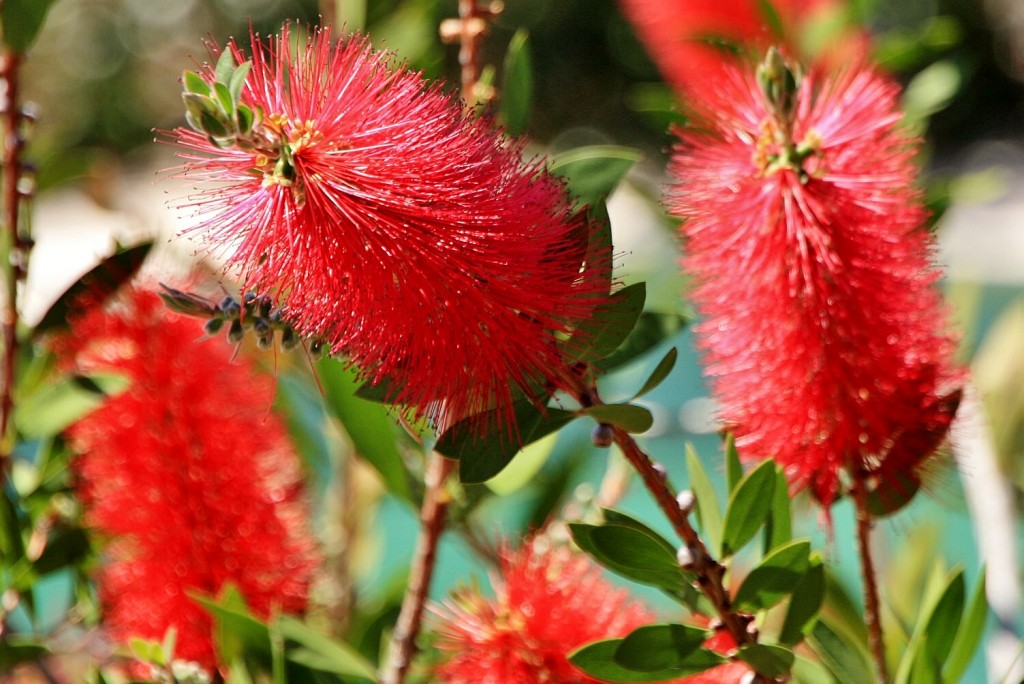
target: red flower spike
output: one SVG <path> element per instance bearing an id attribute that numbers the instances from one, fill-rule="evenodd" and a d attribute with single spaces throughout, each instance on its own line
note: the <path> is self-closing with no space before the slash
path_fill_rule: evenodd
<path id="1" fill-rule="evenodd" d="M 205 182 L 191 201 L 200 221 L 194 229 L 241 274 L 246 289 L 274 293 L 302 334 L 326 339 L 333 353 L 344 354 L 371 384 L 385 383 L 389 402 L 405 405 L 414 417 L 430 417 L 443 425 L 495 406 L 511 434 L 513 387 L 540 401 L 537 387 L 562 385 L 566 366 L 557 342 L 588 317 L 609 286 L 590 276 L 601 268 L 581 269 L 590 228 L 584 212 L 576 211 L 562 181 L 546 172 L 539 160 L 523 162 L 523 144 L 508 139 L 420 75 L 393 65 L 393 54 L 374 51 L 365 37 L 353 36 L 334 46 L 328 29 L 314 30 L 297 49 L 288 29 L 266 42 L 253 35 L 252 68 L 239 100 L 264 115 L 261 140 L 280 141 L 277 149 L 220 148 L 201 133 L 178 128 L 169 136 L 185 149 L 182 177 Z M 246 59 L 237 44 L 228 45 L 238 62 Z M 209 67 L 201 77 L 212 83 L 215 74 Z"/>
<path id="2" fill-rule="evenodd" d="M 764 7 L 764 0 L 621 0 L 623 11 L 666 79 L 680 95 L 686 97 L 714 83 L 726 69 L 733 50 L 747 51 L 762 48 L 781 40 L 791 47 L 801 30 L 813 17 L 839 9 L 836 0 L 772 0 L 784 35 L 776 35 Z M 845 35 L 842 40 L 829 45 L 830 51 L 840 52 L 862 41 Z"/>
<path id="3" fill-rule="evenodd" d="M 584 556 L 575 554 L 567 547 L 542 548 L 539 542 L 528 542 L 522 549 L 503 551 L 498 574 L 491 579 L 496 598 L 490 600 L 471 590 L 458 593 L 435 610 L 440 618 L 437 647 L 446 658 L 435 674 L 436 681 L 446 684 L 525 684 L 545 682 L 559 682 L 565 684 L 590 684 L 599 681 L 585 675 L 570 664 L 566 656 L 578 647 L 601 639 L 623 637 L 635 628 L 653 621 L 653 614 L 639 602 L 630 601 L 625 591 L 615 589 L 601 577 L 601 570 Z"/>
<path id="4" fill-rule="evenodd" d="M 747 459 L 775 456 L 796 488 L 806 486 L 827 506 L 838 496 L 841 470 L 869 479 L 880 496 L 900 493 L 943 438 L 955 411 L 960 371 L 950 365 L 955 343 L 945 332 L 945 315 L 930 258 L 932 243 L 915 178 L 914 141 L 899 128 L 898 85 L 859 62 L 832 76 L 814 68 L 796 87 L 789 121 L 783 119 L 785 92 L 769 103 L 752 70 L 735 63 L 694 102 L 699 124 L 682 132 L 670 167 L 676 181 L 669 200 L 673 213 L 684 218 L 685 268 L 697 281 L 693 297 L 705 320 L 698 330 L 721 419 L 735 431 L 737 445 Z"/>
<path id="5" fill-rule="evenodd" d="M 156 295 L 136 289 L 108 310 L 94 309 L 72 321 L 72 334 L 54 344 L 65 363 L 80 372 L 115 372 L 131 380 L 128 390 L 111 398 L 68 430 L 68 440 L 79 456 L 72 462 L 89 525 L 109 541 L 104 552 L 105 564 L 97 577 L 107 630 L 117 642 L 127 643 L 133 636 L 160 641 L 169 627 L 177 628 L 175 658 L 197 662 L 211 671 L 217 666 L 211 640 L 211 619 L 189 594 L 216 595 L 228 582 L 236 586 L 256 614 L 266 617 L 273 611 L 300 613 L 305 609 L 310 580 L 319 562 L 317 546 L 307 527 L 307 513 L 301 497 L 300 465 L 281 421 L 268 410 L 273 398 L 273 379 L 257 372 L 243 354 L 232 362 L 232 349 L 221 343 L 196 344 L 194 321 L 170 313 Z"/>

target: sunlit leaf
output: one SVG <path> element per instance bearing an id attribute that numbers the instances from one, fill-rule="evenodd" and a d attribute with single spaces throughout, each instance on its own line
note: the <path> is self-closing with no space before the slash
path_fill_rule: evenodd
<path id="1" fill-rule="evenodd" d="M 781 646 L 761 644 L 751 644 L 741 648 L 736 655 L 739 659 L 749 664 L 759 673 L 767 677 L 777 678 L 788 674 L 792 667 L 795 659 L 793 652 Z"/>
<path id="2" fill-rule="evenodd" d="M 751 471 L 737 484 L 731 495 L 724 519 L 722 549 L 722 556 L 731 556 L 749 542 L 765 522 L 771 509 L 776 478 L 774 461 L 766 460 Z"/>
<path id="3" fill-rule="evenodd" d="M 685 450 L 690 484 L 696 500 L 696 510 L 697 518 L 704 536 L 711 548 L 719 548 L 722 533 L 723 519 L 717 495 L 699 456 L 691 444 L 687 443 Z"/>
<path id="4" fill-rule="evenodd" d="M 634 395 L 633 399 L 638 398 L 648 393 L 660 385 L 667 377 L 671 372 L 674 367 L 678 357 L 678 351 L 673 346 L 665 355 L 651 373 L 643 385 Z"/>
<path id="5" fill-rule="evenodd" d="M 602 404 L 581 409 L 580 413 L 587 415 L 600 423 L 609 424 L 631 433 L 642 433 L 648 431 L 653 424 L 653 416 L 648 409 L 634 404 Z"/>
<path id="6" fill-rule="evenodd" d="M 963 614 L 963 618 L 942 672 L 944 682 L 959 682 L 969 666 L 983 635 L 989 607 L 986 595 L 986 572 L 983 568 L 968 600 L 967 606 Z"/>
<path id="7" fill-rule="evenodd" d="M 680 624 L 656 624 L 639 627 L 626 636 L 619 645 L 614 654 L 614 661 L 626 669 L 637 672 L 655 672 L 666 669 L 679 667 L 685 661 L 686 657 L 698 650 L 712 634 L 707 630 Z"/>

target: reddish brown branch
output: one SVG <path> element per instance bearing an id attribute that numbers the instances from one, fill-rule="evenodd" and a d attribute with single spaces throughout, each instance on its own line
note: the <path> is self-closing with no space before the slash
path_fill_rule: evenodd
<path id="1" fill-rule="evenodd" d="M 421 528 L 411 567 L 409 581 L 391 643 L 388 664 L 381 678 L 382 684 L 400 684 L 404 681 L 416 652 L 416 640 L 420 630 L 427 597 L 436 562 L 436 556 L 440 538 L 445 526 L 445 515 L 449 500 L 444 486 L 456 463 L 434 452 L 429 457 L 425 477 L 426 488 L 420 514 Z"/>
<path id="2" fill-rule="evenodd" d="M 12 397 L 18 351 L 17 326 L 18 321 L 17 300 L 18 286 L 24 276 L 26 248 L 19 229 L 19 211 L 21 202 L 19 183 L 22 172 L 21 154 L 24 146 L 22 131 L 23 115 L 19 100 L 19 71 L 22 55 L 12 52 L 6 52 L 0 56 L 0 119 L 0 148 L 0 202 L 2 209 L 0 220 L 9 252 L 3 256 L 9 261 L 5 266 L 5 301 L 0 315 L 3 343 L 3 368 L 0 380 L 0 445 L 0 485 L 4 480 L 9 463 L 9 451 L 7 433 L 14 406 Z"/>
<path id="3" fill-rule="evenodd" d="M 871 546 L 871 535 L 873 521 L 868 505 L 868 494 L 865 484 L 865 477 L 854 474 L 851 492 L 856 511 L 857 538 L 861 569 L 864 585 L 865 611 L 865 620 L 868 631 L 869 645 L 875 664 L 879 684 L 885 684 L 889 681 L 886 660 L 881 618 L 880 602 Z"/>

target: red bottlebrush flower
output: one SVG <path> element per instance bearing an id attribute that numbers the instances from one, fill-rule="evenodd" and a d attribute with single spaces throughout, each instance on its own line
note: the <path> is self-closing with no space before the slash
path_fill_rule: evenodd
<path id="1" fill-rule="evenodd" d="M 196 228 L 218 252 L 233 246 L 226 263 L 241 272 L 245 288 L 274 293 L 301 334 L 325 338 L 333 352 L 346 355 L 370 383 L 385 383 L 390 402 L 407 406 L 413 415 L 454 420 L 498 405 L 510 420 L 513 387 L 535 396 L 538 385 L 559 384 L 565 364 L 556 341 L 590 315 L 603 286 L 580 273 L 590 228 L 583 212 L 576 211 L 562 181 L 545 172 L 540 161 L 523 162 L 523 144 L 509 140 L 417 73 L 392 66 L 393 54 L 374 51 L 365 38 L 354 36 L 334 46 L 328 29 L 313 31 L 302 47 L 294 48 L 288 29 L 266 43 L 253 36 L 252 67 L 239 101 L 265 115 L 255 131 L 260 144 L 219 147 L 201 133 L 178 128 L 170 136 L 186 150 L 182 177 L 214 182 L 200 189 L 191 202 L 200 220 Z M 233 42 L 227 47 L 240 62 L 245 56 Z M 206 69 L 201 78 L 214 82 L 214 69 Z"/>
<path id="2" fill-rule="evenodd" d="M 69 428 L 67 437 L 78 455 L 73 462 L 88 524 L 109 541 L 105 549 L 105 563 L 97 578 L 106 627 L 114 639 L 123 643 L 134 637 L 161 640 L 169 627 L 177 628 L 176 657 L 216 668 L 209 616 L 188 594 L 215 594 L 228 583 L 235 585 L 255 612 L 265 617 L 272 611 L 303 612 L 311 577 L 318 564 L 318 550 L 307 526 L 307 513 L 301 497 L 300 465 L 281 421 L 268 411 L 273 395 L 273 379 L 259 373 L 243 355 L 233 361 L 231 348 L 219 343 L 197 344 L 194 321 L 169 313 L 156 295 L 136 289 L 108 310 L 94 309 L 72 322 L 72 334 L 54 345 L 69 365 L 80 372 L 113 372 L 127 377 L 131 386 Z"/>
<path id="3" fill-rule="evenodd" d="M 506 550 L 502 555 L 498 576 L 491 578 L 495 597 L 489 600 L 471 589 L 458 593 L 435 610 L 442 620 L 438 628 L 439 639 L 436 646 L 447 658 L 435 673 L 436 681 L 448 684 L 518 684 L 540 682 L 559 682 L 563 684 L 590 684 L 599 681 L 585 675 L 570 664 L 566 656 L 578 647 L 594 641 L 625 636 L 635 628 L 653 621 L 653 614 L 639 602 L 630 601 L 625 591 L 615 589 L 601 577 L 601 570 L 584 556 L 575 554 L 567 547 L 541 548 L 537 542 L 530 542 L 517 551 Z"/>
<path id="4" fill-rule="evenodd" d="M 623 10 L 667 81 L 681 94 L 688 94 L 715 82 L 720 76 L 730 60 L 730 50 L 762 49 L 771 43 L 795 34 L 810 17 L 836 8 L 836 0 L 776 0 L 772 2 L 785 36 L 774 35 L 771 21 L 764 8 L 764 0 L 620 0 Z"/>
<path id="5" fill-rule="evenodd" d="M 752 70 L 734 63 L 723 77 L 705 88 L 697 105 L 700 126 L 682 132 L 670 167 L 677 182 L 669 197 L 673 213 L 684 218 L 685 268 L 696 280 L 693 297 L 705 319 L 699 330 L 714 393 L 720 404 L 720 418 L 735 431 L 737 445 L 746 458 L 776 457 L 796 486 L 808 486 L 826 506 L 839 493 L 841 469 L 865 479 L 883 494 L 896 494 L 917 481 L 916 469 L 941 441 L 957 408 L 954 387 L 961 375 L 951 364 L 954 343 L 945 331 L 944 308 L 934 284 L 939 274 L 929 261 L 932 243 L 919 191 L 915 189 L 914 142 L 899 126 L 898 85 L 859 63 L 831 76 L 816 68 L 791 87 L 776 81 L 776 97 L 769 99 Z"/>

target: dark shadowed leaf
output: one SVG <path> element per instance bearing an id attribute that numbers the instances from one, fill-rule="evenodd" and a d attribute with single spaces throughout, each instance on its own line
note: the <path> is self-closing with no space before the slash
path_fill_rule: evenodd
<path id="1" fill-rule="evenodd" d="M 25 53 L 35 40 L 43 24 L 47 14 L 55 0 L 4 0 L 0 5 L 0 20 L 2 20 L 3 42 L 15 53 Z"/>
<path id="2" fill-rule="evenodd" d="M 79 528 L 74 528 L 57 533 L 47 544 L 41 555 L 33 564 L 33 569 L 38 577 L 72 565 L 84 558 L 89 552 L 91 547 L 89 538 L 85 531 Z"/>
<path id="3" fill-rule="evenodd" d="M 80 304 L 83 298 L 87 298 L 91 305 L 101 304 L 124 283 L 132 278 L 144 261 L 152 247 L 152 243 L 144 243 L 133 247 L 120 250 L 103 261 L 80 278 L 54 302 L 33 330 L 36 335 L 66 328 L 68 315 L 74 306 Z"/>
<path id="4" fill-rule="evenodd" d="M 765 553 L 769 553 L 777 547 L 790 541 L 792 537 L 791 517 L 790 513 L 791 503 L 788 481 L 782 468 L 777 466 L 776 481 L 771 510 L 765 528 Z"/>
<path id="5" fill-rule="evenodd" d="M 632 167 L 642 156 L 640 152 L 631 148 L 608 145 L 596 145 L 577 148 L 556 155 L 549 166 L 551 172 L 566 179 L 572 193 L 583 203 L 591 206 L 604 199 L 609 195 Z"/>
<path id="6" fill-rule="evenodd" d="M 506 129 L 513 135 L 522 135 L 526 131 L 532 106 L 533 90 L 532 64 L 527 31 L 520 29 L 514 35 L 509 44 L 504 61 L 504 77 L 500 97 L 500 108 Z"/>
<path id="7" fill-rule="evenodd" d="M 599 361 L 595 365 L 603 370 L 608 371 L 619 367 L 632 361 L 655 346 L 679 333 L 686 326 L 687 318 L 678 314 L 643 311 L 633 329 L 627 337 L 614 352 Z"/>
<path id="8" fill-rule="evenodd" d="M 584 327 L 584 339 L 589 341 L 588 348 L 579 355 L 585 360 L 596 362 L 614 352 L 627 338 L 635 326 L 643 308 L 646 297 L 646 284 L 641 282 L 623 288 L 612 294 L 595 309 L 593 317 Z"/>
<path id="9" fill-rule="evenodd" d="M 50 653 L 48 646 L 15 636 L 7 637 L 0 641 L 0 672 L 9 671 L 20 663 L 32 662 L 43 658 Z"/>
<path id="10" fill-rule="evenodd" d="M 443 455 L 460 461 L 459 471 L 460 479 L 466 483 L 481 483 L 499 473 L 525 445 L 533 442 L 559 429 L 577 417 L 575 413 L 554 408 L 546 408 L 543 412 L 529 400 L 522 399 L 514 403 L 513 408 L 519 438 L 508 435 L 502 430 L 493 430 L 484 435 L 480 435 L 480 418 L 473 418 L 458 422 L 441 436 L 434 448 Z"/>

